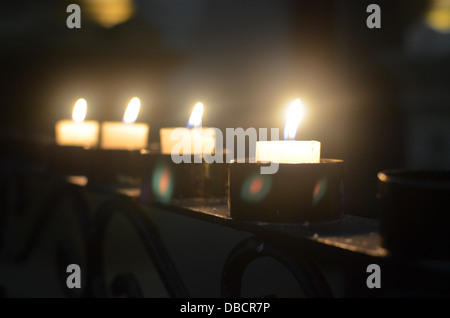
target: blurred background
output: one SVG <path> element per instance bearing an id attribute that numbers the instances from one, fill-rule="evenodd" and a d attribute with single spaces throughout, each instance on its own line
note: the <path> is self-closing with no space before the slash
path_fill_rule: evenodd
<path id="1" fill-rule="evenodd" d="M 295 98 L 301 98 L 306 108 L 306 115 L 298 130 L 297 139 L 314 139 L 322 142 L 322 157 L 344 159 L 346 213 L 376 217 L 376 175 L 379 170 L 401 168 L 423 168 L 444 169 L 450 166 L 450 0 L 351 1 L 347 0 L 297 1 L 243 0 L 133 0 L 35 1 L 26 0 L 0 3 L 0 103 L 1 107 L 0 128 L 2 134 L 53 139 L 55 121 L 70 117 L 74 101 L 83 96 L 88 102 L 87 119 L 120 120 L 130 97 L 138 96 L 143 104 L 138 120 L 150 124 L 150 142 L 158 142 L 160 127 L 185 125 L 195 102 L 199 100 L 205 104 L 204 126 L 227 127 L 284 128 L 284 108 Z M 381 29 L 370 29 L 366 26 L 367 6 L 375 2 L 381 7 Z M 66 25 L 67 5 L 77 3 L 81 9 L 81 29 L 69 29 Z"/>

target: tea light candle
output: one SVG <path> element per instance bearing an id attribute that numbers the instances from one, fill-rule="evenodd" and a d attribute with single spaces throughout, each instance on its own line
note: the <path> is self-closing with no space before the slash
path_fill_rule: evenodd
<path id="1" fill-rule="evenodd" d="M 259 162 L 295 163 L 320 163 L 320 142 L 312 140 L 310 141 L 300 141 L 294 140 L 299 122 L 303 116 L 303 109 L 300 99 L 296 99 L 288 109 L 286 116 L 286 122 L 283 141 L 258 141 L 256 145 L 256 161 Z"/>
<path id="2" fill-rule="evenodd" d="M 288 140 L 284 141 L 258 141 L 256 151 L 256 160 L 262 162 L 294 163 L 316 163 L 320 162 L 320 142 L 311 140 L 312 141 L 293 141 Z"/>
<path id="3" fill-rule="evenodd" d="M 55 137 L 57 145 L 64 146 L 78 146 L 86 148 L 96 147 L 98 143 L 99 127 L 99 123 L 96 121 L 84 121 L 87 110 L 87 103 L 85 99 L 79 98 L 75 104 L 72 114 L 72 120 L 61 120 L 56 123 L 55 128 Z"/>
<path id="4" fill-rule="evenodd" d="M 149 125 L 142 123 L 135 123 L 140 109 L 140 102 L 139 98 L 135 97 L 129 102 L 123 118 L 123 122 L 103 122 L 101 128 L 101 148 L 106 149 L 138 150 L 146 148 L 148 145 L 148 141 Z"/>
<path id="5" fill-rule="evenodd" d="M 188 126 L 193 128 L 180 127 L 160 128 L 161 154 L 171 154 L 173 149 L 179 150 L 178 153 L 182 155 L 191 154 L 201 154 L 208 153 L 213 154 L 215 150 L 215 128 L 205 128 L 201 127 L 202 123 L 203 110 L 204 106 L 200 101 L 195 105 L 188 122 Z"/>

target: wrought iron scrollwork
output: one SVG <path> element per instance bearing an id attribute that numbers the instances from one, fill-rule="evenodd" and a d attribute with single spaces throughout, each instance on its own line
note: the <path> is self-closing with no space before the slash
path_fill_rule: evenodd
<path id="1" fill-rule="evenodd" d="M 55 257 L 57 264 L 58 276 L 62 289 L 67 297 L 105 297 L 112 296 L 143 297 L 143 293 L 135 276 L 130 273 L 121 273 L 114 278 L 109 293 L 104 281 L 104 262 L 102 256 L 105 233 L 108 227 L 111 217 L 116 214 L 123 215 L 137 233 L 147 252 L 154 264 L 168 292 L 171 297 L 189 297 L 188 292 L 183 283 L 160 239 L 155 227 L 145 215 L 142 209 L 128 197 L 119 196 L 108 199 L 99 207 L 94 215 L 85 196 L 86 187 L 63 182 L 57 185 L 55 190 L 50 193 L 38 211 L 38 216 L 22 248 L 8 256 L 18 264 L 26 261 L 37 247 L 54 215 L 63 208 L 63 203 L 68 203 L 72 208 L 80 224 L 82 240 L 81 247 L 86 254 L 86 266 L 83 266 L 83 274 L 85 285 L 81 290 L 72 290 L 67 288 L 66 281 L 68 275 L 66 271 L 68 264 L 81 264 L 80 247 L 70 239 L 57 242 Z M 4 170 L 0 182 L 0 190 L 2 190 L 0 198 L 0 233 L 3 239 L 7 222 L 7 216 L 25 214 L 28 201 L 26 185 L 19 170 Z"/>
<path id="2" fill-rule="evenodd" d="M 13 258 L 18 262 L 23 262 L 28 258 L 32 250 L 34 250 L 45 229 L 52 217 L 59 209 L 65 198 L 68 199 L 74 208 L 82 231 L 83 246 L 87 247 L 87 240 L 90 229 L 90 222 L 91 214 L 89 205 L 83 195 L 81 188 L 75 185 L 69 184 L 61 184 L 63 185 L 58 185 L 55 191 L 51 193 L 44 203 L 40 211 L 39 216 L 35 225 L 32 229 L 31 233 L 26 242 L 24 248 Z"/>
<path id="3" fill-rule="evenodd" d="M 270 257 L 282 263 L 294 276 L 307 297 L 332 297 L 331 291 L 325 279 L 315 265 L 300 255 L 298 251 L 290 247 L 263 240 L 256 237 L 251 237 L 242 241 L 232 250 L 227 259 L 224 266 L 222 276 L 222 297 L 229 298 L 237 298 L 241 297 L 241 288 L 243 275 L 249 264 L 261 257 Z"/>
<path id="4" fill-rule="evenodd" d="M 66 269 L 69 264 L 77 264 L 81 262 L 80 248 L 70 239 L 57 242 L 56 258 L 60 284 L 67 297 L 143 297 L 143 292 L 136 276 L 128 272 L 120 273 L 113 278 L 111 285 L 107 286 L 105 275 L 104 247 L 106 233 L 113 215 L 122 215 L 132 227 L 153 263 L 170 297 L 183 298 L 189 297 L 189 293 L 164 246 L 155 227 L 146 215 L 142 206 L 129 197 L 111 192 L 106 192 L 106 200 L 93 212 L 85 195 L 90 188 L 63 182 L 52 191 L 38 211 L 39 215 L 22 249 L 12 257 L 17 264 L 26 261 L 37 246 L 53 217 L 64 207 L 64 203 L 70 204 L 80 224 L 82 239 L 82 249 L 86 254 L 86 262 L 83 268 L 84 285 L 82 291 L 69 290 L 66 285 L 67 274 Z M 222 297 L 241 297 L 241 284 L 244 273 L 249 264 L 260 257 L 267 256 L 280 262 L 292 273 L 307 297 L 331 297 L 332 293 L 326 281 L 316 266 L 304 257 L 297 249 L 273 240 L 264 240 L 256 236 L 243 241 L 234 248 L 228 257 L 224 266 L 222 276 Z M 19 196 L 15 199 L 0 196 L 2 221 L 6 213 L 23 214 L 27 212 L 27 193 L 26 184 L 18 171 L 3 174 L 0 185 L 1 189 L 11 190 Z M 0 226 L 5 227 L 5 223 L 0 222 Z"/>
<path id="5" fill-rule="evenodd" d="M 153 224 L 145 217 L 144 213 L 137 204 L 119 197 L 107 201 L 100 206 L 95 216 L 93 224 L 93 231 L 90 237 L 90 252 L 89 257 L 92 277 L 88 280 L 94 284 L 90 290 L 100 292 L 102 296 L 107 294 L 106 284 L 102 272 L 103 266 L 102 251 L 104 240 L 105 232 L 113 215 L 117 213 L 123 215 L 133 227 L 137 233 L 147 252 L 151 258 L 170 296 L 180 298 L 189 296 L 188 292 L 171 259 L 164 247 Z M 121 274 L 114 279 L 112 286 L 113 294 L 124 294 L 134 297 L 143 295 L 135 277 L 129 274 Z"/>

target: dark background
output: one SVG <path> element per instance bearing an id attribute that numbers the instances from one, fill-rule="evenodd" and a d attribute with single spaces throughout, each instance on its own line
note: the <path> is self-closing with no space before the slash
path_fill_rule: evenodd
<path id="1" fill-rule="evenodd" d="M 322 142 L 322 157 L 344 159 L 346 168 L 345 191 L 347 213 L 376 217 L 376 175 L 379 170 L 399 168 L 446 168 L 450 167 L 449 62 L 450 34 L 432 28 L 423 21 L 433 2 L 421 0 L 367 1 L 227 0 L 130 1 L 135 10 L 128 20 L 108 28 L 95 21 L 92 14 L 96 10 L 87 1 L 28 1 L 0 3 L 0 102 L 1 106 L 0 127 L 3 134 L 52 139 L 55 121 L 70 117 L 74 101 L 82 96 L 88 100 L 88 119 L 103 120 L 120 120 L 129 98 L 136 96 L 141 98 L 142 108 L 138 121 L 150 123 L 150 142 L 158 142 L 159 128 L 167 126 L 184 126 L 194 103 L 200 99 L 205 105 L 204 126 L 229 127 L 284 127 L 283 111 L 289 101 L 300 97 L 306 106 L 306 116 L 299 128 L 297 139 L 314 139 Z M 82 29 L 68 29 L 66 8 L 69 3 L 77 3 L 81 6 Z M 381 29 L 370 29 L 366 27 L 367 5 L 377 3 L 381 8 Z"/>

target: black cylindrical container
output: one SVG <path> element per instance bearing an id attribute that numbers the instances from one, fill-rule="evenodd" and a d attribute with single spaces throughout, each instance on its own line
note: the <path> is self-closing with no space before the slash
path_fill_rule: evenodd
<path id="1" fill-rule="evenodd" d="M 81 147 L 75 146 L 68 146 L 52 145 L 48 147 L 48 151 L 46 163 L 47 171 L 52 174 L 65 175 L 87 175 L 89 170 L 91 154 L 92 150 Z"/>
<path id="2" fill-rule="evenodd" d="M 239 220 L 273 222 L 283 222 L 290 223 L 310 221 L 322 221 L 340 218 L 344 214 L 343 201 L 343 190 L 344 164 L 342 160 L 330 159 L 323 159 L 318 163 L 279 164 L 278 171 L 273 174 L 261 174 L 262 163 L 230 163 L 229 168 L 229 194 L 228 201 L 231 217 Z"/>
<path id="3" fill-rule="evenodd" d="M 90 184 L 130 187 L 140 187 L 143 170 L 143 166 L 145 158 L 145 150 L 126 150 L 104 149 L 94 149 L 90 151 L 89 158 L 89 165 L 87 173 Z"/>
<path id="4" fill-rule="evenodd" d="M 158 201 L 167 203 L 174 199 L 199 199 L 221 198 L 225 199 L 227 194 L 227 164 L 218 162 L 207 163 L 203 160 L 197 164 L 194 160 L 194 156 L 191 156 L 190 164 L 189 162 L 174 163 L 170 154 L 149 154 L 144 161 L 141 197 L 142 202 Z"/>
<path id="5" fill-rule="evenodd" d="M 378 173 L 379 187 L 378 196 L 380 212 L 380 232 L 382 239 L 382 245 L 394 255 L 406 258 L 419 259 L 450 259 L 450 233 L 449 229 L 450 221 L 450 171 L 422 171 L 392 170 Z"/>

